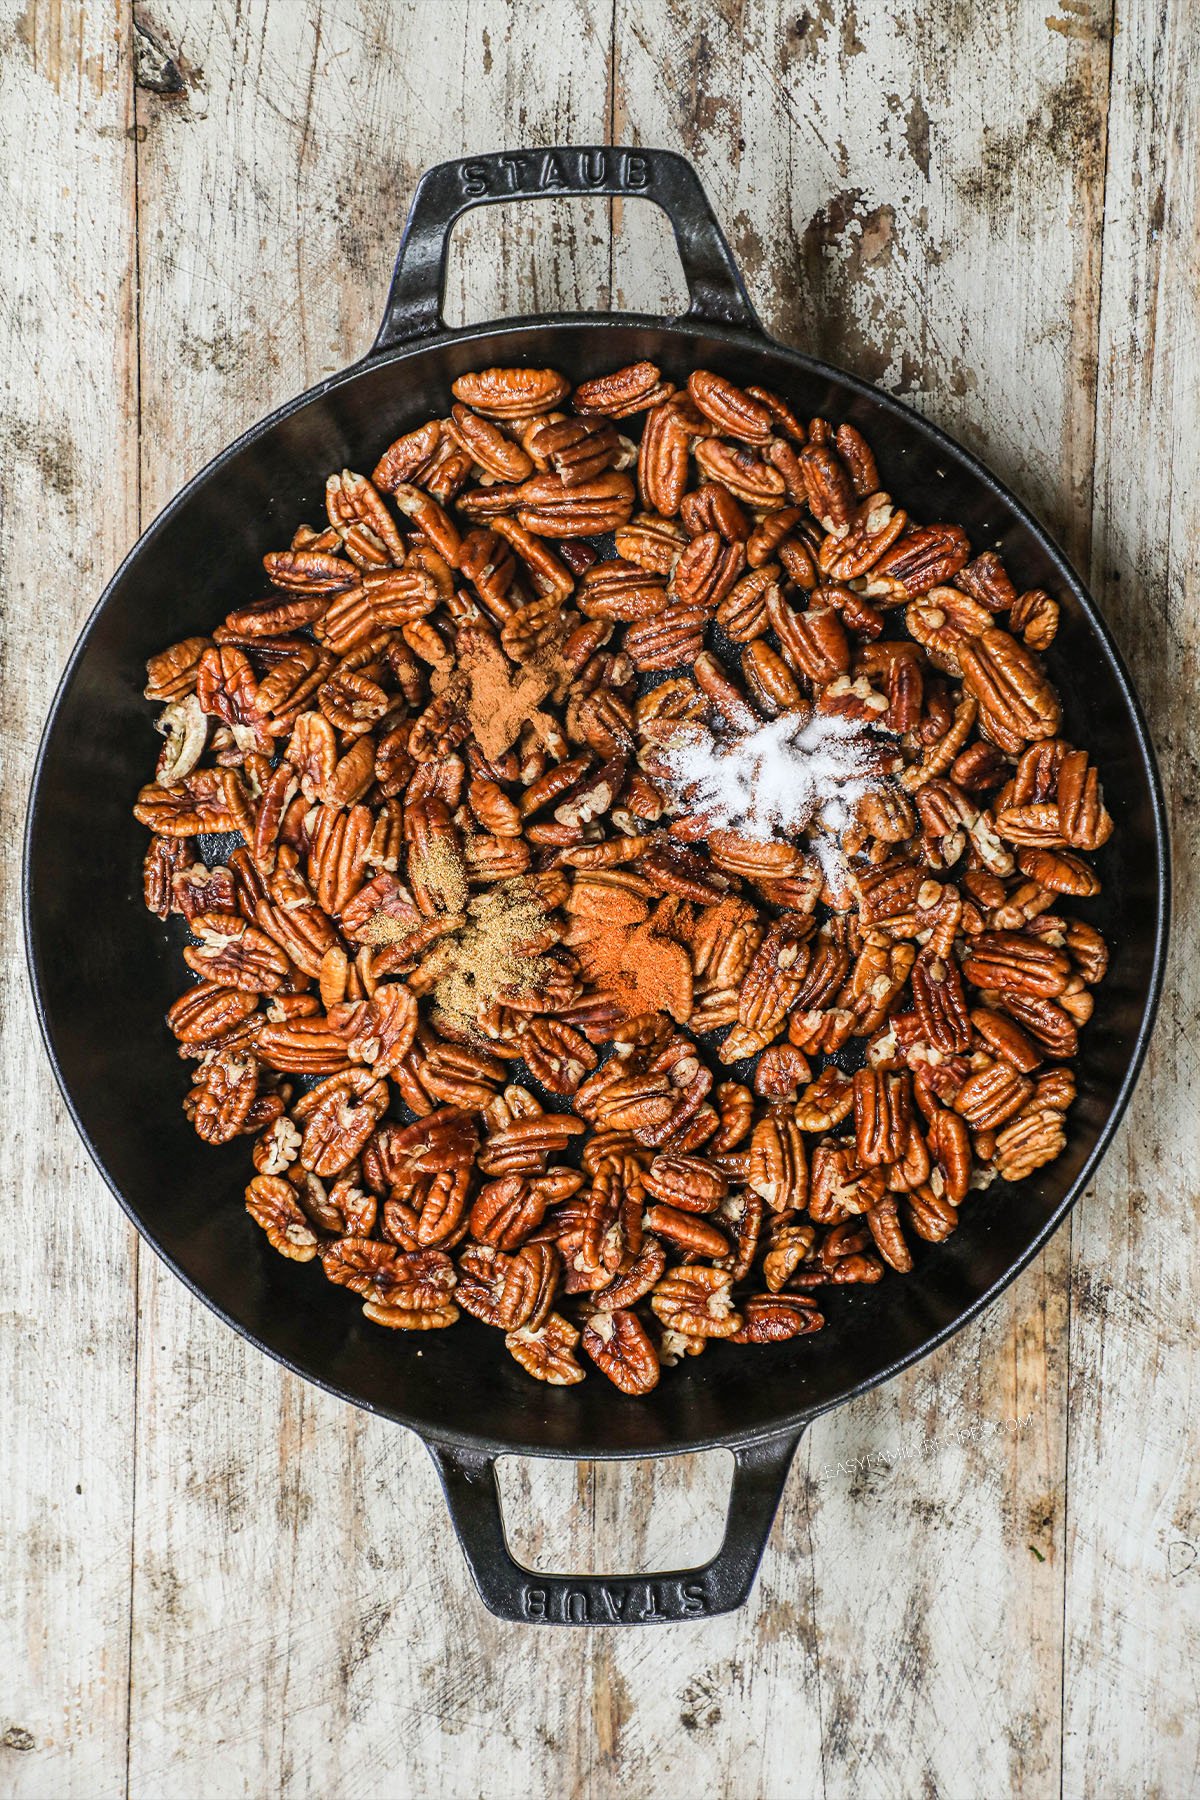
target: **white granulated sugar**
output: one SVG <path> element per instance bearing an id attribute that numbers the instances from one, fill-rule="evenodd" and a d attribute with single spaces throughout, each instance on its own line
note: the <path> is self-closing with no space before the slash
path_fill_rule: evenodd
<path id="1" fill-rule="evenodd" d="M 844 716 L 792 713 L 715 736 L 704 728 L 686 727 L 665 746 L 666 782 L 677 809 L 705 817 L 709 829 L 731 829 L 757 840 L 791 839 L 810 829 L 835 835 L 853 826 L 857 804 L 868 794 L 885 786 L 891 758 L 882 734 Z"/>
<path id="2" fill-rule="evenodd" d="M 834 837 L 815 832 L 811 836 L 811 844 L 828 887 L 834 894 L 843 894 L 850 885 L 851 877 L 850 863 L 840 845 Z"/>

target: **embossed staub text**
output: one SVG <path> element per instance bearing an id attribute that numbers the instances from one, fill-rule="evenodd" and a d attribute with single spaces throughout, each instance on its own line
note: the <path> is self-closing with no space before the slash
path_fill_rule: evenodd
<path id="1" fill-rule="evenodd" d="M 613 189 L 634 194 L 646 190 L 651 178 L 646 158 L 634 151 L 598 149 L 562 149 L 504 154 L 488 162 L 465 160 L 459 167 L 459 179 L 464 198 L 477 199 L 487 196 L 527 196 L 560 192 Z"/>
<path id="2" fill-rule="evenodd" d="M 710 1611 L 708 1597 L 702 1582 L 658 1581 L 605 1581 L 601 1579 L 550 1587 L 528 1584 L 523 1587 L 521 1597 L 524 1617 L 531 1622 L 579 1624 L 621 1623 L 626 1624 L 667 1622 L 703 1617 Z"/>

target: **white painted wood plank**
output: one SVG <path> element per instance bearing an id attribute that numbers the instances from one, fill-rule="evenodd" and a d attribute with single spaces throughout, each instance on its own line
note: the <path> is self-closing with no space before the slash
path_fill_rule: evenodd
<path id="1" fill-rule="evenodd" d="M 769 330 L 881 383 L 975 446 L 1077 548 L 1086 543 L 1098 260 L 1089 232 L 1101 205 L 1107 56 L 1101 7 L 1073 7 L 1070 34 L 1046 26 L 1044 8 L 1016 2 L 983 11 L 946 4 L 880 9 L 705 6 L 681 0 L 650 11 L 618 0 L 615 108 L 618 129 L 642 143 L 677 146 L 696 159 Z M 735 1658 L 751 1666 L 755 1631 L 774 1609 L 795 1621 L 782 1651 L 757 1666 L 751 1709 L 761 1725 L 772 1694 L 804 1686 L 816 1718 L 791 1710 L 787 1734 L 763 1733 L 761 1790 L 775 1794 L 1053 1794 L 1059 1779 L 1067 1237 L 1063 1236 L 984 1320 L 908 1376 L 813 1427 L 804 1476 L 794 1475 Z M 632 217 L 613 264 L 617 296 L 663 275 Z M 735 1785 L 743 1766 L 722 1709 L 704 1747 Z M 931 1448 L 889 1469 L 904 1446 L 928 1437 Z M 812 1535 L 813 1557 L 783 1554 Z M 1021 77 L 997 80 L 998 63 Z"/>
<path id="2" fill-rule="evenodd" d="M 1194 74 L 1200 41 L 1196 11 L 1184 4 L 1120 4 L 1116 10 L 1100 350 L 1093 584 L 1132 664 L 1160 754 L 1172 832 L 1174 871 L 1173 951 L 1159 1024 L 1129 1118 L 1078 1218 L 1072 1286 L 1070 1486 L 1064 1795 L 1177 1796 L 1200 1788 L 1200 1727 L 1195 1696 L 1200 1653 L 1200 1484 L 1195 1459 L 1197 1399 L 1196 1295 L 1200 1280 L 1195 1221 L 1200 1123 L 1196 1020 L 1200 1013 L 1197 801 L 1197 543 L 1200 539 L 1200 448 L 1195 430 L 1200 364 L 1200 307 L 1195 284 L 1198 190 L 1193 146 L 1200 124 Z"/>
<path id="3" fill-rule="evenodd" d="M 76 633 L 137 527 L 132 102 L 121 4 L 68 8 L 36 2 L 0 5 L 0 170 L 8 239 L 0 285 L 0 437 L 3 443 L 3 503 L 0 512 L 0 594 L 3 606 L 3 778 L 0 790 L 0 1084 L 6 1110 L 0 1153 L 5 1252 L 0 1285 L 0 1569 L 0 1793 L 16 1797 L 115 1795 L 125 1777 L 133 1421 L 134 1235 L 95 1173 L 58 1097 L 33 1016 L 20 931 L 21 834 L 33 758 L 53 690 Z"/>
<path id="4" fill-rule="evenodd" d="M 613 1573 L 621 1570 L 647 1573 L 703 1564 L 715 1554 L 722 1540 L 733 1462 L 728 1452 L 719 1451 L 676 1458 L 665 1466 L 650 1460 L 589 1464 L 515 1458 L 500 1458 L 498 1472 L 509 1544 L 517 1560 L 541 1572 Z"/>

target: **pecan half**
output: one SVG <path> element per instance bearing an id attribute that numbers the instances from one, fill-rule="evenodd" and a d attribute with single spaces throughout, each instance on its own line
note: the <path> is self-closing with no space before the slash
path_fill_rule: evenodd
<path id="1" fill-rule="evenodd" d="M 632 1395 L 647 1394 L 657 1385 L 660 1373 L 658 1358 L 649 1333 L 635 1312 L 618 1309 L 591 1313 L 582 1331 L 582 1349 L 622 1392 Z"/>
<path id="2" fill-rule="evenodd" d="M 273 1249 L 291 1260 L 311 1261 L 318 1252 L 319 1240 L 311 1228 L 298 1202 L 295 1190 L 288 1181 L 277 1175 L 260 1174 L 253 1179 L 245 1190 L 245 1209 L 264 1231 Z"/>

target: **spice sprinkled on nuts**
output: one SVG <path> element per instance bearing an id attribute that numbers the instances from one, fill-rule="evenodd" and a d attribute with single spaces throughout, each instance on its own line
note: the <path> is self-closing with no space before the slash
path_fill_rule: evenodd
<path id="1" fill-rule="evenodd" d="M 345 469 L 328 478 L 325 516 L 264 557 L 269 596 L 236 595 L 223 622 L 152 657 L 146 686 L 166 742 L 134 814 L 150 830 L 143 894 L 153 915 L 186 926 L 183 961 L 196 979 L 166 1015 L 191 1074 L 183 1110 L 206 1143 L 248 1139 L 247 1213 L 275 1250 L 355 1294 L 369 1322 L 400 1332 L 445 1329 L 469 1312 L 534 1379 L 570 1386 L 592 1365 L 632 1397 L 712 1344 L 775 1345 L 821 1330 L 839 1289 L 909 1272 L 992 1182 L 1019 1182 L 1064 1151 L 1077 1051 L 1108 950 L 1081 908 L 1101 887 L 1092 859 L 1114 829 L 1089 752 L 1062 737 L 1062 705 L 1041 659 L 1056 638 L 1057 601 L 1018 582 L 954 522 L 919 523 L 884 488 L 872 451 L 852 425 L 799 419 L 786 398 L 703 369 L 681 376 L 642 362 L 572 384 L 554 369 L 484 369 L 459 376 L 439 415 L 384 447 L 371 477 Z"/>

